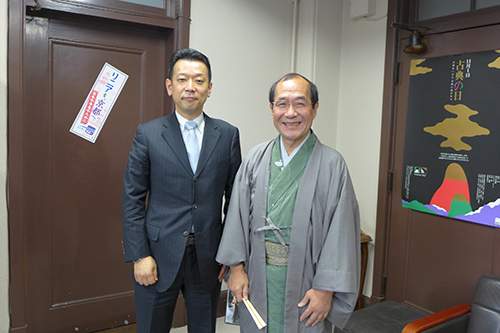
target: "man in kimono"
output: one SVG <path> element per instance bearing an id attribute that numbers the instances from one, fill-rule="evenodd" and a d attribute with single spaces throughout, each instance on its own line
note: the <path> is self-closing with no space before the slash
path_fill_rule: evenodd
<path id="1" fill-rule="evenodd" d="M 272 117 L 279 136 L 275 139 L 256 146 L 246 156 L 236 176 L 223 234 L 216 260 L 231 267 L 228 285 L 239 302 L 248 298 L 268 325 L 262 331 L 258 329 L 245 306 L 240 304 L 240 332 L 332 332 L 332 324 L 343 328 L 354 308 L 359 290 L 360 262 L 360 231 L 358 206 L 353 187 L 345 161 L 337 151 L 322 144 L 311 129 L 319 105 L 317 87 L 300 74 L 290 73 L 274 83 L 270 90 L 269 98 Z"/>

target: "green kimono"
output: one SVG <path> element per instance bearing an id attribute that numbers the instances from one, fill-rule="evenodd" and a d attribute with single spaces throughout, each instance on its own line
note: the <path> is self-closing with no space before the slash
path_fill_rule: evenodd
<path id="1" fill-rule="evenodd" d="M 280 245 L 283 247 L 283 251 L 287 253 L 290 242 L 290 233 L 288 230 L 292 225 L 293 214 L 295 207 L 295 202 L 299 185 L 303 174 L 317 138 L 312 134 L 298 151 L 286 167 L 282 167 L 283 163 L 281 158 L 280 139 L 276 140 L 273 148 L 270 167 L 270 175 L 268 195 L 267 217 L 268 225 L 271 223 L 280 230 L 274 228 L 266 231 L 265 241 Z M 267 260 L 266 271 L 267 278 L 268 324 L 268 331 L 278 333 L 284 331 L 284 316 L 287 270 L 287 265 Z"/>

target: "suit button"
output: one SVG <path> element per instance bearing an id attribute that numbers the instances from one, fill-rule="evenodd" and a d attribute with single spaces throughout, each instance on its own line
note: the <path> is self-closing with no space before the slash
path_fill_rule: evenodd
<path id="1" fill-rule="evenodd" d="M 190 234 L 189 233 L 188 231 L 184 231 L 183 234 L 184 237 L 186 237 Z"/>
<path id="2" fill-rule="evenodd" d="M 198 178 L 194 178 L 194 181 L 197 182 L 198 180 Z"/>
<path id="3" fill-rule="evenodd" d="M 198 207 L 198 205 L 197 204 L 193 204 L 192 208 L 193 206 L 193 209 L 197 209 Z"/>

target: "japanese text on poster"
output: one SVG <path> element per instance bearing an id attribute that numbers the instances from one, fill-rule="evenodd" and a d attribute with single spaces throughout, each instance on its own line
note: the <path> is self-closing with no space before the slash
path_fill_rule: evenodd
<path id="1" fill-rule="evenodd" d="M 106 62 L 95 82 L 70 129 L 70 132 L 83 138 L 93 143 L 95 143 L 99 134 L 119 95 L 129 76 Z"/>
<path id="2" fill-rule="evenodd" d="M 500 227 L 500 145 L 500 126 L 498 94 L 500 86 L 500 49 L 481 52 L 412 60 L 410 68 L 410 83 L 407 112 L 402 182 L 402 205 L 407 208 L 450 218 L 496 227 Z"/>

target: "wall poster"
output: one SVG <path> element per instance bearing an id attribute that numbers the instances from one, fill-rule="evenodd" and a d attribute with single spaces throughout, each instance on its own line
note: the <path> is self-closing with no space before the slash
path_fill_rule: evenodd
<path id="1" fill-rule="evenodd" d="M 411 60 L 410 78 L 405 138 L 402 195 L 402 204 L 405 208 L 500 228 L 500 50 L 480 52 L 423 59 Z"/>
<path id="2" fill-rule="evenodd" d="M 128 75 L 107 63 L 105 63 L 71 127 L 70 132 L 93 143 L 95 143 L 103 126 L 124 86 L 128 78 Z"/>

